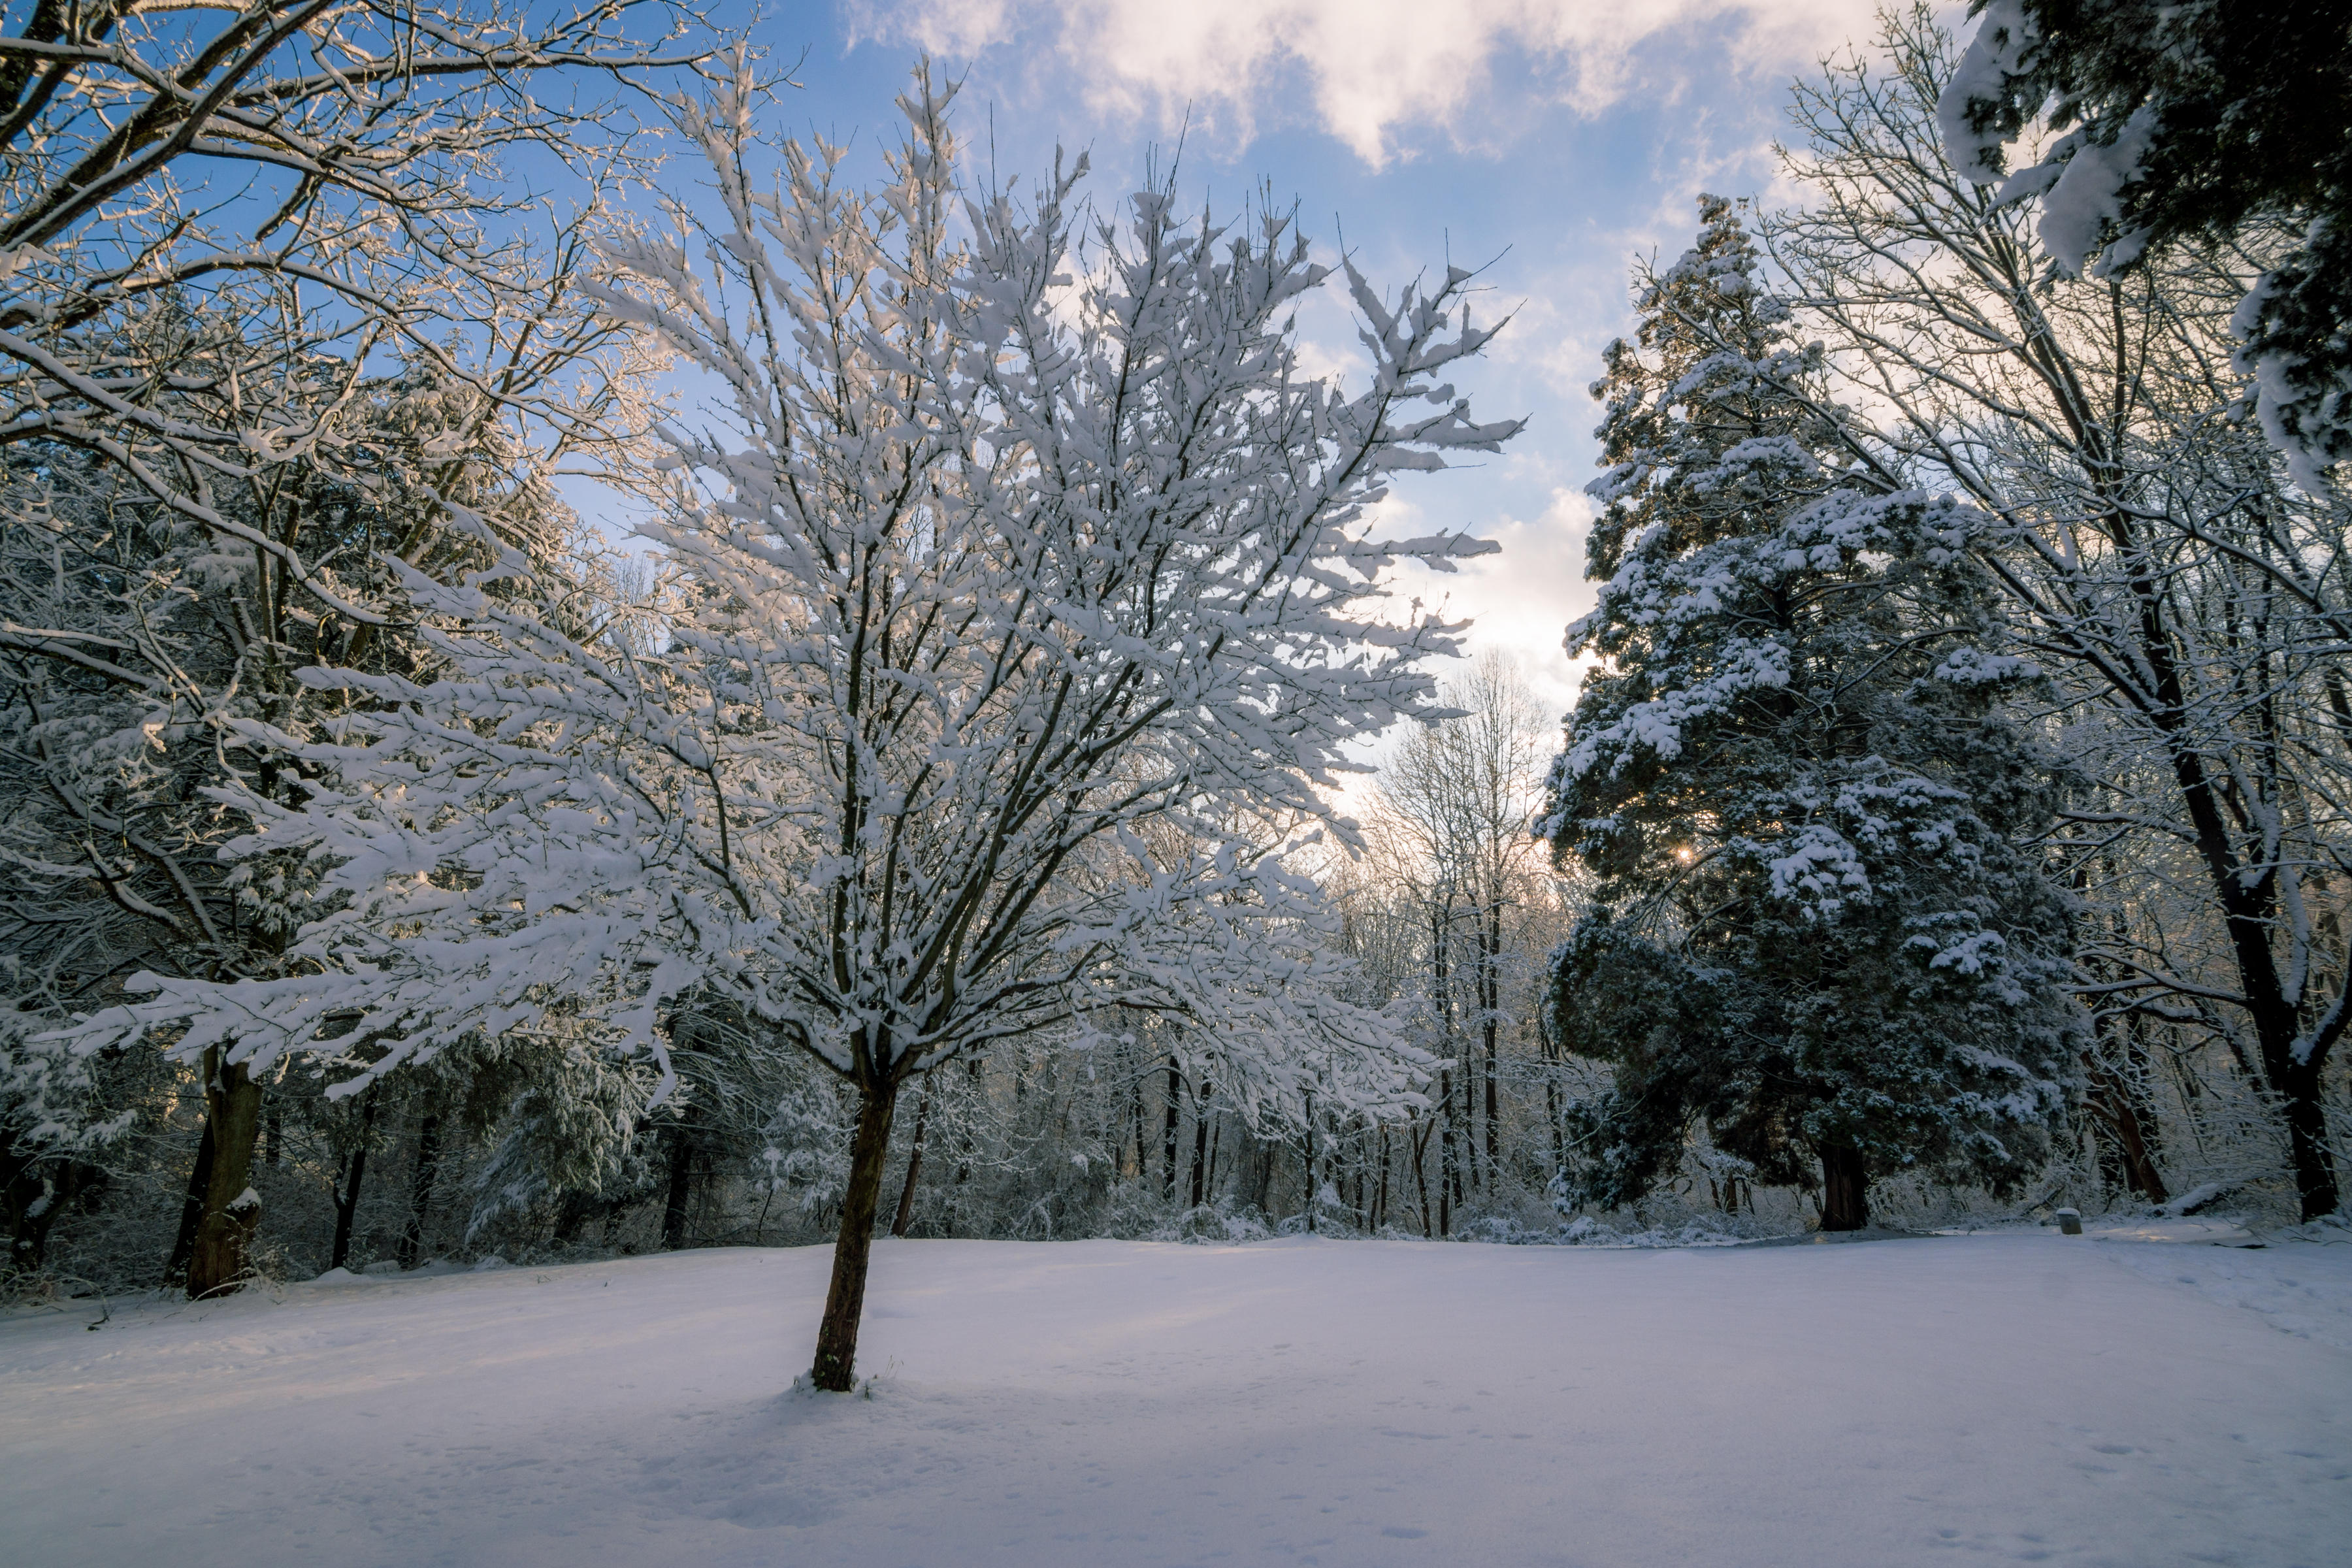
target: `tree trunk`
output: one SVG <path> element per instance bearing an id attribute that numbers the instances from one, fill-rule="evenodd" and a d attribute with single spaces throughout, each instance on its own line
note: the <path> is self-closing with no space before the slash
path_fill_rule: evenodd
<path id="1" fill-rule="evenodd" d="M 329 1263 L 330 1269 L 342 1268 L 348 1266 L 357 1204 L 365 1170 L 366 1150 L 363 1146 L 355 1150 L 348 1160 L 341 1192 L 336 1195 L 335 1218 Z"/>
<path id="2" fill-rule="evenodd" d="M 662 1228 L 662 1244 L 664 1250 L 679 1250 L 685 1247 L 688 1214 L 691 1195 L 695 1142 L 684 1112 L 673 1124 L 668 1141 L 668 1165 Z"/>
<path id="3" fill-rule="evenodd" d="M 908 1163 L 890 1232 L 894 1237 L 905 1237 L 909 1226 L 923 1155 L 925 1133 L 931 1092 L 930 1080 L 927 1073 L 912 1136 Z"/>
<path id="4" fill-rule="evenodd" d="M 198 1150 L 186 1187 L 181 1218 L 163 1279 L 166 1286 L 184 1281 L 192 1258 L 194 1242 L 208 1191 L 215 1153 L 213 1128 L 209 1111 L 203 1125 Z"/>
<path id="5" fill-rule="evenodd" d="M 1462 1195 L 1460 1161 L 1454 1136 L 1457 1110 L 1452 1074 L 1449 1070 L 1441 1073 L 1441 1095 L 1444 1104 L 1444 1118 L 1439 1129 L 1439 1235 L 1449 1236 L 1452 1208 Z"/>
<path id="6" fill-rule="evenodd" d="M 2301 1200 L 2301 1216 L 2306 1223 L 2336 1214 L 2341 1204 L 2341 1194 L 2328 1136 L 2320 1061 L 2294 1066 L 2291 1054 L 2281 1051 L 2282 1066 L 2271 1076 L 2284 1100 L 2293 1164 Z"/>
<path id="7" fill-rule="evenodd" d="M 1203 1097 L 1195 1097 L 1194 1134 L 1189 1179 L 1190 1207 L 1198 1208 L 1203 1202 L 1203 1184 L 1208 1128 L 1207 1108 Z M 1208 1093 L 1208 1086 L 1203 1085 L 1203 1091 Z"/>
<path id="8" fill-rule="evenodd" d="M 1171 1201 L 1175 1193 L 1181 1079 L 1175 1057 L 1171 1053 L 1167 1064 L 1165 1110 L 1162 1132 L 1162 1201 Z"/>
<path id="9" fill-rule="evenodd" d="M 1306 1135 L 1304 1181 L 1307 1229 L 1311 1234 L 1318 1230 L 1317 1173 L 1318 1152 L 1312 1095 L 1310 1090 L 1306 1097 Z"/>
<path id="10" fill-rule="evenodd" d="M 1484 1057 L 1485 1167 L 1490 1189 L 1499 1190 L 1502 1172 L 1501 1131 L 1498 1103 L 1498 1055 L 1495 1026 L 1491 1023 L 1486 1026 Z"/>
<path id="11" fill-rule="evenodd" d="M 396 1255 L 403 1269 L 415 1268 L 420 1260 L 424 1226 L 436 1177 L 440 1152 L 439 1118 L 428 1112 L 420 1122 L 416 1162 L 411 1187 L 411 1213 Z"/>
<path id="12" fill-rule="evenodd" d="M 249 1270 L 251 1240 L 260 1219 L 260 1202 L 249 1185 L 259 1122 L 261 1087 L 240 1064 L 220 1064 L 218 1047 L 206 1053 L 205 1099 L 214 1152 L 204 1209 L 192 1250 L 185 1291 L 193 1300 L 236 1289 Z"/>
<path id="13" fill-rule="evenodd" d="M 1498 1034 L 1499 1025 L 1502 895 L 1498 880 L 1491 895 L 1481 958 L 1482 1026 L 1484 1040 L 1484 1109 L 1486 1122 L 1486 1159 L 1489 1181 L 1499 1188 L 1501 1174 L 1501 1124 L 1498 1098 Z"/>
<path id="14" fill-rule="evenodd" d="M 862 1088 L 832 1275 L 811 1376 L 816 1389 L 848 1393 L 854 1386 L 855 1356 L 895 1105 L 896 1085 Z"/>
<path id="15" fill-rule="evenodd" d="M 2163 607 L 2167 591 L 2150 579 L 2135 578 L 2133 587 L 2141 605 L 2142 656 L 2153 674 L 2159 707 L 2152 715 L 2171 752 L 2173 770 L 2233 948 L 2244 1004 L 2255 1028 L 2264 1080 L 2282 1103 L 2304 1222 L 2334 1214 L 2341 1198 L 2326 1131 L 2320 1079 L 2326 1057 L 2317 1049 L 2297 1063 L 2298 1010 L 2290 1003 L 2271 946 L 2278 917 L 2276 867 L 2250 879 L 2235 847 L 2207 757 L 2199 747 Z"/>
<path id="16" fill-rule="evenodd" d="M 1425 1156 L 1429 1132 L 1426 1127 L 1409 1139 L 1412 1160 L 1412 1169 L 1418 1194 L 1422 1222 L 1425 1239 L 1433 1238 L 1431 1206 L 1425 1173 Z"/>
<path id="17" fill-rule="evenodd" d="M 1221 1118 L 1213 1117 L 1204 1186 L 1206 1196 L 1204 1201 L 1213 1203 L 1218 1185 L 1222 1143 L 1223 1122 Z"/>
<path id="18" fill-rule="evenodd" d="M 1846 1147 L 1824 1146 L 1819 1151 L 1823 1169 L 1822 1227 L 1824 1231 L 1847 1232 L 1865 1229 L 1869 1222 L 1866 1197 L 1867 1175 L 1860 1152 Z"/>
<path id="19" fill-rule="evenodd" d="M 1143 1082 L 1148 1069 L 1139 1068 L 1131 1079 L 1129 1100 L 1132 1141 L 1134 1149 L 1134 1178 L 1140 1183 L 1147 1169 L 1148 1151 Z"/>
<path id="20" fill-rule="evenodd" d="M 2154 1160 L 2151 1118 L 2143 1093 L 2128 1078 L 2090 1051 L 2084 1054 L 2090 1084 L 2088 1106 L 2103 1155 L 2102 1166 L 2109 1166 L 2126 1190 L 2150 1203 L 2163 1204 L 2170 1195 Z"/>
<path id="21" fill-rule="evenodd" d="M 594 1201 L 589 1194 L 573 1190 L 563 1193 L 557 1204 L 551 1237 L 558 1247 L 568 1247 L 576 1242 L 594 1210 Z"/>
<path id="22" fill-rule="evenodd" d="M 377 1103 L 374 1093 L 371 1093 L 362 1110 L 359 1142 L 350 1159 L 343 1188 L 336 1201 L 336 1221 L 331 1248 L 330 1269 L 347 1267 L 358 1201 L 363 1179 L 369 1137 L 374 1121 Z"/>
<path id="23" fill-rule="evenodd" d="M 1564 1184 L 1567 1165 L 1567 1148 L 1559 1079 L 1561 1053 L 1552 1037 L 1545 1007 L 1538 1006 L 1538 1035 L 1545 1068 L 1546 1110 L 1551 1134 L 1555 1182 Z"/>

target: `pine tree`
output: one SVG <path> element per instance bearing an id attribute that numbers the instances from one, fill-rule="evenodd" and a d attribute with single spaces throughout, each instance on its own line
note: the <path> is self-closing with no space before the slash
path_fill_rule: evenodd
<path id="1" fill-rule="evenodd" d="M 1780 1184 L 1822 1184 L 1825 1226 L 1860 1228 L 1871 1179 L 1916 1168 L 2005 1191 L 2041 1165 L 2082 1025 L 2065 993 L 2068 910 L 2028 846 L 2054 809 L 2051 779 L 2002 700 L 2038 678 L 2031 664 L 2001 654 L 2002 628 L 1967 544 L 1982 518 L 1947 499 L 1891 488 L 1843 457 L 1848 434 L 1813 387 L 1820 351 L 1794 342 L 1786 307 L 1760 286 L 1759 257 L 1731 202 L 1706 197 L 1699 244 L 1643 289 L 1638 339 L 1608 350 L 1601 436 L 1610 468 L 1591 489 L 1606 505 L 1589 544 L 1599 606 L 1569 629 L 1570 653 L 1596 654 L 1551 776 L 1543 835 L 1595 875 L 1595 907 L 1558 956 L 1550 1005 L 1564 1044 L 1615 1064 L 1614 1088 L 1575 1111 L 1584 1157 L 1563 1197 L 1613 1205 L 1635 1199 L 1677 1163 L 1693 1123 Z"/>

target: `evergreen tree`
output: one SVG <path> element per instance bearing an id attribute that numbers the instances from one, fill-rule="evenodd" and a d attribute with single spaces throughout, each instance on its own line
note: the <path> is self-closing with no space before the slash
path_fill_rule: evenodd
<path id="1" fill-rule="evenodd" d="M 1628 1203 L 1675 1166 L 1696 1119 L 1770 1183 L 1810 1185 L 1817 1161 L 1828 1228 L 1860 1228 L 1868 1181 L 1912 1168 L 2007 1190 L 2041 1165 L 2082 1026 L 2065 992 L 2068 911 L 2029 847 L 2054 807 L 2049 775 L 2002 703 L 2038 672 L 2000 651 L 2003 631 L 1968 543 L 1984 519 L 1948 499 L 1891 489 L 1840 457 L 1849 437 L 1824 397 L 1793 395 L 1819 374 L 1819 351 L 1793 341 L 1786 307 L 1759 286 L 1758 255 L 1731 202 L 1705 197 L 1699 244 L 1643 289 L 1638 341 L 1608 350 L 1601 436 L 1610 468 L 1591 489 L 1606 506 L 1591 536 L 1589 574 L 1601 582 L 1598 607 L 1569 629 L 1568 648 L 1602 661 L 1585 679 L 1539 832 L 1593 872 L 1596 907 L 1557 956 L 1551 1002 L 1561 1041 L 1615 1065 L 1614 1088 L 1575 1110 L 1583 1158 L 1568 1175 L 1566 1200 Z"/>

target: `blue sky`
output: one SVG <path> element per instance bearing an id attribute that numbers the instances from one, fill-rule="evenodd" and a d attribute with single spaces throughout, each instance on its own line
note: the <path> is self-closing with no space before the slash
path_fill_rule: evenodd
<path id="1" fill-rule="evenodd" d="M 1552 709 L 1564 711 L 1574 688 L 1559 630 L 1591 600 L 1580 575 L 1595 410 L 1585 393 L 1604 342 L 1629 326 L 1625 270 L 1633 256 L 1687 245 L 1699 190 L 1778 198 L 1771 154 L 1789 79 L 1873 26 L 1866 0 L 837 0 L 771 11 L 754 36 L 775 57 L 808 52 L 780 129 L 855 138 L 863 156 L 895 136 L 893 100 L 921 48 L 965 83 L 957 115 L 968 145 L 1008 174 L 1047 170 L 1056 143 L 1091 154 L 1096 201 L 1116 200 L 1182 139 L 1181 185 L 1227 213 L 1263 186 L 1297 205 L 1308 236 L 1329 256 L 1344 239 L 1370 277 L 1391 284 L 1447 260 L 1486 266 L 1485 315 L 1514 315 L 1487 361 L 1460 380 L 1481 416 L 1528 416 L 1531 425 L 1505 455 L 1476 468 L 1406 480 L 1391 503 L 1410 530 L 1466 526 L 1504 549 L 1449 580 L 1402 583 L 1476 620 L 1471 646 L 1509 651 Z M 1337 292 L 1326 307 L 1302 313 L 1303 331 L 1337 365 L 1353 346 Z"/>

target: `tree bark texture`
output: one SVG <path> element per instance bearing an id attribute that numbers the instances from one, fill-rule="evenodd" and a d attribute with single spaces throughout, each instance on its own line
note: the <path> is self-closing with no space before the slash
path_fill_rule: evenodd
<path id="1" fill-rule="evenodd" d="M 2175 777 L 2231 942 L 2246 1007 L 2255 1029 L 2263 1076 L 2282 1103 L 2303 1220 L 2308 1222 L 2336 1212 L 2341 1194 L 2327 1137 L 2321 1079 L 2326 1052 L 2313 1048 L 2302 1062 L 2295 1059 L 2299 1018 L 2288 997 L 2272 945 L 2277 921 L 2279 877 L 2274 864 L 2250 877 L 2234 841 L 2214 769 L 2200 745 L 2175 649 L 2179 645 L 2166 611 L 2165 588 L 2150 575 L 2140 574 L 2130 584 L 2139 605 L 2140 652 L 2154 678 L 2152 718 L 2168 749 Z"/>
<path id="2" fill-rule="evenodd" d="M 893 1237 L 905 1237 L 909 1227 L 923 1155 L 925 1134 L 931 1092 L 929 1079 L 927 1074 L 911 1140 L 908 1167 L 890 1231 Z"/>
<path id="3" fill-rule="evenodd" d="M 398 1249 L 398 1259 L 403 1269 L 415 1268 L 421 1260 L 424 1226 L 436 1178 L 440 1154 L 439 1117 L 429 1112 L 424 1116 L 419 1126 L 416 1163 L 412 1181 L 410 1215 Z"/>
<path id="4" fill-rule="evenodd" d="M 331 1249 L 330 1268 L 347 1267 L 353 1231 L 356 1208 L 363 1180 L 370 1135 L 374 1123 L 377 1102 L 372 1092 L 362 1110 L 360 1140 L 350 1159 L 342 1192 L 337 1195 L 336 1220 Z"/>
<path id="5" fill-rule="evenodd" d="M 1203 1183 L 1207 1151 L 1208 1123 L 1206 1104 L 1196 1096 L 1194 1120 L 1194 1134 L 1189 1175 L 1189 1206 L 1198 1208 L 1203 1202 Z"/>
<path id="6" fill-rule="evenodd" d="M 2093 1052 L 2084 1053 L 2090 1091 L 2087 1106 L 2100 1150 L 2103 1171 L 2118 1179 L 2126 1190 L 2149 1203 L 2165 1204 L 2170 1195 L 2155 1162 L 2153 1122 L 2143 1092 L 2125 1076 Z"/>
<path id="7" fill-rule="evenodd" d="M 354 1225 L 356 1207 L 364 1174 L 367 1150 L 362 1146 L 353 1152 L 348 1162 L 341 1190 L 336 1196 L 335 1226 L 333 1230 L 329 1264 L 331 1269 L 347 1268 Z"/>
<path id="8" fill-rule="evenodd" d="M 690 1123 L 690 1113 L 683 1113 L 672 1127 L 669 1140 L 668 1164 L 662 1231 L 664 1250 L 679 1250 L 686 1246 L 686 1226 L 692 1189 L 693 1169 L 697 1148 Z"/>
<path id="9" fill-rule="evenodd" d="M 1410 1139 L 1413 1173 L 1419 1198 L 1422 1223 L 1425 1239 L 1433 1239 L 1433 1217 L 1425 1173 L 1425 1154 L 1430 1133 L 1426 1122 L 1418 1132 Z"/>
<path id="10" fill-rule="evenodd" d="M 1866 1171 L 1860 1152 L 1849 1147 L 1825 1146 L 1819 1150 L 1823 1170 L 1822 1229 L 1832 1232 L 1849 1232 L 1866 1228 L 1868 1222 Z"/>
<path id="11" fill-rule="evenodd" d="M 194 1242 L 208 1193 L 215 1149 L 212 1123 L 208 1110 L 203 1127 L 197 1152 L 187 1184 L 181 1219 L 164 1270 L 163 1279 L 166 1286 L 183 1282 L 193 1256 Z"/>
<path id="12" fill-rule="evenodd" d="M 853 1389 L 856 1349 L 895 1105 L 896 1085 L 861 1087 L 861 1095 L 831 1279 L 811 1375 L 816 1389 L 845 1393 Z"/>
<path id="13" fill-rule="evenodd" d="M 1166 1067 L 1166 1087 L 1162 1136 L 1162 1200 L 1172 1199 L 1175 1193 L 1181 1077 L 1175 1058 L 1171 1054 Z"/>
<path id="14" fill-rule="evenodd" d="M 251 1241 L 261 1216 L 257 1196 L 247 1201 L 260 1119 L 261 1085 L 250 1077 L 242 1064 L 222 1064 L 216 1048 L 206 1057 L 205 1100 L 215 1153 L 203 1211 L 192 1251 L 185 1293 L 193 1300 L 236 1289 L 249 1270 Z"/>
<path id="15" fill-rule="evenodd" d="M 1143 1082 L 1148 1069 L 1138 1069 L 1130 1085 L 1130 1115 L 1134 1152 L 1134 1176 L 1140 1183 L 1147 1170 L 1148 1150 Z"/>
<path id="16" fill-rule="evenodd" d="M 1486 1156 L 1490 1182 L 1500 1186 L 1502 1123 L 1499 1108 L 1498 1037 L 1500 1013 L 1503 896 L 1499 875 L 1490 888 L 1486 922 L 1482 944 L 1480 983 L 1484 1054 L 1484 1110 L 1486 1124 Z"/>
<path id="17" fill-rule="evenodd" d="M 1317 1177 L 1318 1152 L 1312 1095 L 1310 1090 L 1306 1099 L 1306 1138 L 1303 1178 L 1307 1230 L 1311 1234 L 1318 1230 Z"/>

